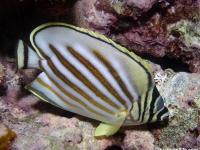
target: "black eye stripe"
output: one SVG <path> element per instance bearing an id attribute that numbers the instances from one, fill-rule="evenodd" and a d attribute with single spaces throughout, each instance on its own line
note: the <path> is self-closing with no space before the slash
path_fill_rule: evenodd
<path id="1" fill-rule="evenodd" d="M 154 88 L 152 95 L 152 100 L 150 106 L 150 110 L 149 110 L 151 114 L 153 114 L 153 110 L 155 107 L 156 100 L 160 95 L 155 85 Z"/>
<path id="2" fill-rule="evenodd" d="M 155 103 L 155 101 L 160 95 L 156 87 L 157 86 L 154 86 L 153 95 L 152 93 L 152 98 L 154 101 Z"/>

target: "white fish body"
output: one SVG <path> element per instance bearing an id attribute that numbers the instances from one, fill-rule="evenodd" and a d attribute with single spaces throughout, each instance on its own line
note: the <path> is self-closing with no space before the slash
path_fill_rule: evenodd
<path id="1" fill-rule="evenodd" d="M 33 30 L 30 36 L 31 43 L 37 53 L 20 40 L 18 44 L 18 68 L 37 68 L 43 71 L 32 83 L 25 87 L 41 99 L 52 104 L 69 111 L 80 114 L 84 116 L 98 120 L 103 122 L 96 128 L 95 136 L 99 136 L 104 135 L 108 136 L 114 134 L 119 129 L 121 125 L 133 125 L 162 120 L 168 118 L 168 110 L 164 105 L 164 103 L 156 88 L 149 68 L 147 62 L 143 60 L 128 50 L 102 35 L 85 29 L 62 23 L 49 23 L 42 25 Z"/>

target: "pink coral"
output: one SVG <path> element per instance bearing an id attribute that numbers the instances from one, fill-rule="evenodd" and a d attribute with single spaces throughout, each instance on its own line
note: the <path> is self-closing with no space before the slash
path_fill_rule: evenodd
<path id="1" fill-rule="evenodd" d="M 194 58 L 194 59 L 190 61 L 190 65 L 189 69 L 193 72 L 200 72 L 200 58 Z"/>
<path id="2" fill-rule="evenodd" d="M 184 0 L 176 1 L 163 1 L 147 0 L 137 1 L 133 0 L 123 1 L 110 1 L 100 0 L 95 3 L 96 8 L 101 11 L 103 10 L 108 13 L 113 14 L 116 18 L 113 22 L 108 24 L 114 30 L 110 32 L 110 37 L 114 40 L 125 46 L 131 50 L 142 53 L 148 53 L 154 56 L 158 57 L 162 57 L 166 55 L 170 57 L 181 58 L 183 62 L 189 64 L 190 71 L 195 72 L 199 72 L 199 64 L 200 60 L 199 59 L 200 55 L 199 50 L 199 38 L 197 35 L 199 28 L 199 22 L 198 18 L 199 14 L 199 1 Z M 92 29 L 97 31 L 99 30 L 94 28 Z M 183 20 L 184 24 L 180 24 Z M 185 31 L 181 30 L 185 27 Z M 105 33 L 109 33 L 108 29 Z"/>
<path id="3" fill-rule="evenodd" d="M 135 7 L 139 9 L 144 9 L 149 10 L 156 2 L 156 0 L 140 0 L 142 1 L 134 0 L 127 0 L 127 4 L 128 6 Z"/>
<path id="4" fill-rule="evenodd" d="M 106 11 L 102 10 L 97 10 L 94 5 L 95 1 L 93 0 L 84 0 L 80 2 L 78 2 L 75 6 L 75 14 L 77 14 L 79 17 L 81 14 L 82 19 L 81 20 L 77 20 L 77 22 L 76 22 L 78 26 L 90 28 L 92 30 L 98 31 L 100 33 L 105 34 L 109 32 L 110 25 L 112 25 L 114 21 L 115 23 L 116 17 L 111 13 L 107 13 Z M 79 19 L 81 18 L 76 18 Z M 79 9 L 80 8 L 82 9 Z"/>
<path id="5" fill-rule="evenodd" d="M 48 132 L 55 128 L 59 128 L 63 126 L 65 126 L 67 128 L 76 127 L 74 126 L 78 123 L 78 119 L 74 118 L 68 119 L 64 117 L 61 118 L 61 117 L 53 115 L 54 114 L 47 114 L 49 113 L 45 114 L 37 118 L 35 118 L 36 122 L 41 124 L 44 127 L 40 128 L 41 132 Z"/>
<path id="6" fill-rule="evenodd" d="M 185 135 L 181 140 L 180 148 L 181 147 L 187 149 L 191 149 L 195 147 L 197 143 L 195 142 L 197 142 L 196 139 L 197 138 L 196 135 L 189 132 L 185 134 Z"/>
<path id="7" fill-rule="evenodd" d="M 162 96 L 163 96 L 170 111 L 170 119 L 168 125 L 160 123 L 148 124 L 148 130 L 145 126 L 131 127 L 122 127 L 118 133 L 110 137 L 95 138 L 93 133 L 100 122 L 65 111 L 49 104 L 43 102 L 23 89 L 24 86 L 34 80 L 40 72 L 36 70 L 26 70 L 16 74 L 15 63 L 10 63 L 5 61 L 1 53 L 0 62 L 6 70 L 3 69 L 5 76 L 3 76 L 1 81 L 0 114 L 1 121 L 14 131 L 17 136 L 9 149 L 22 149 L 26 148 L 35 149 L 72 149 L 85 149 L 102 150 L 116 147 L 126 149 L 153 149 L 157 147 L 161 148 L 190 147 L 199 147 L 200 143 L 199 130 L 195 131 L 200 127 L 198 105 L 199 91 L 199 74 L 175 73 L 167 77 L 167 81 L 158 86 Z M 142 1 L 130 0 L 125 1 L 117 0 L 82 0 L 76 2 L 73 8 L 65 13 L 65 7 L 60 6 L 61 10 L 57 11 L 58 7 L 53 4 L 51 9 L 48 4 L 48 9 L 44 9 L 42 2 L 36 6 L 31 4 L 38 2 L 25 1 L 21 3 L 17 1 L 13 3 L 9 2 L 0 2 L 0 7 L 5 9 L 0 9 L 1 29 L 5 30 L 6 42 L 10 45 L 14 44 L 7 39 L 13 39 L 24 38 L 27 42 L 31 30 L 37 26 L 48 21 L 55 20 L 70 23 L 74 25 L 87 28 L 102 33 L 130 49 L 140 53 L 148 53 L 158 57 L 162 57 L 166 55 L 177 58 L 181 58 L 183 62 L 190 65 L 190 70 L 194 72 L 199 72 L 199 48 L 198 27 L 198 13 L 200 6 L 200 1 L 184 0 L 171 1 L 163 0 L 159 1 L 151 0 L 140 0 Z M 63 13 L 63 14 L 56 17 L 46 16 L 43 11 L 54 16 Z M 162 68 L 154 66 L 154 72 Z M 42 11 L 38 11 L 38 7 L 42 9 Z M 14 50 L 13 46 L 11 50 L 12 54 Z M 197 101 L 193 101 L 196 97 Z"/>
<path id="8" fill-rule="evenodd" d="M 123 148 L 126 150 L 132 149 L 143 150 L 150 150 L 154 149 L 154 139 L 153 135 L 149 132 L 143 131 L 136 131 L 134 132 L 126 131 L 127 136 L 126 136 L 124 140 L 124 144 Z"/>

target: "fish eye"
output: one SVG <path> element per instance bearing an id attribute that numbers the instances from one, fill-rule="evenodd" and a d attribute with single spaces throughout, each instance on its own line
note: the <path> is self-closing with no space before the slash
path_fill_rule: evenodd
<path id="1" fill-rule="evenodd" d="M 159 96 L 156 101 L 157 101 L 156 107 L 158 111 L 159 110 L 164 106 L 164 102 L 162 97 L 160 96 Z"/>

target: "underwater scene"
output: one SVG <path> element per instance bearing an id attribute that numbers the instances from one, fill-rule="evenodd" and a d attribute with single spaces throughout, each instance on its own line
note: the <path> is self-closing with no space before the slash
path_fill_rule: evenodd
<path id="1" fill-rule="evenodd" d="M 200 0 L 106 0 L 11 0 L 9 1 L 0 1 L 0 108 L 0 150 L 126 150 L 200 150 Z"/>

